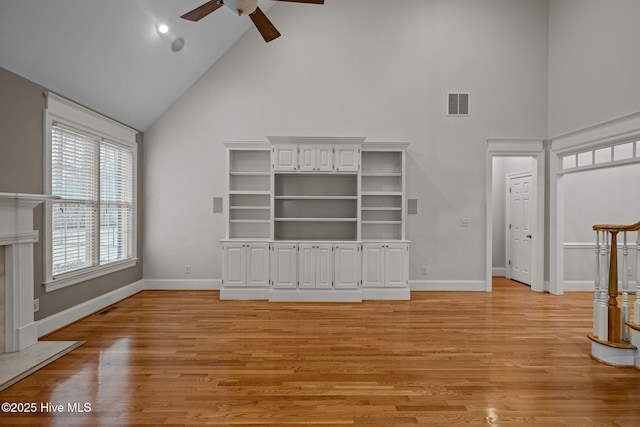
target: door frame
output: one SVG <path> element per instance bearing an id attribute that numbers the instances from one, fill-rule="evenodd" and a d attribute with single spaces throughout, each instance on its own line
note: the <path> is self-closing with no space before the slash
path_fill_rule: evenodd
<path id="1" fill-rule="evenodd" d="M 511 194 L 509 190 L 510 186 L 509 185 L 512 179 L 530 176 L 532 184 L 536 181 L 535 169 L 521 172 L 506 174 L 506 180 L 507 184 L 505 188 L 506 192 L 507 203 L 505 203 L 506 214 L 505 233 L 506 238 L 505 253 L 505 269 L 507 274 L 506 277 L 512 280 L 512 265 L 508 263 L 511 258 L 511 232 L 513 231 L 509 226 L 511 223 Z M 532 223 L 533 227 L 537 227 L 537 215 L 538 213 L 535 205 L 537 204 L 537 186 L 533 185 L 533 194 L 532 201 L 533 205 L 532 214 L 533 219 Z M 538 230 L 534 228 L 534 235 L 539 236 Z M 533 268 L 533 259 L 530 260 L 530 267 Z M 531 259 L 533 256 L 535 251 L 531 250 Z M 533 244 L 531 247 L 533 249 Z"/>
<path id="2" fill-rule="evenodd" d="M 512 138 L 510 139 L 487 139 L 485 187 L 486 213 L 485 283 L 485 290 L 490 293 L 492 289 L 492 272 L 493 204 L 492 200 L 493 192 L 492 180 L 493 176 L 493 157 L 532 157 L 534 161 L 534 166 L 536 178 L 536 228 L 540 237 L 535 242 L 532 246 L 532 280 L 531 287 L 532 291 L 544 292 L 544 251 L 545 241 L 544 230 L 545 186 L 545 139 L 524 139 Z"/>

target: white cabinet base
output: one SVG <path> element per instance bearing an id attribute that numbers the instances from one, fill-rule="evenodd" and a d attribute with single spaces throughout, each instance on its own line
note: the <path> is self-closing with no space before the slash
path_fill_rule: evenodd
<path id="1" fill-rule="evenodd" d="M 410 300 L 410 288 L 370 288 L 348 289 L 288 289 L 266 288 L 247 288 L 229 287 L 223 286 L 220 291 L 220 300 L 265 300 L 271 302 L 356 302 L 382 300 Z"/>
<path id="2" fill-rule="evenodd" d="M 362 288 L 363 300 L 411 300 L 410 289 L 405 287 L 403 288 Z"/>
<path id="3" fill-rule="evenodd" d="M 220 300 L 268 300 L 269 296 L 270 288 L 242 288 L 236 287 L 222 286 L 220 292 Z"/>
<path id="4" fill-rule="evenodd" d="M 355 290 L 319 289 L 298 289 L 294 290 L 272 289 L 268 296 L 270 302 L 363 302 L 363 292 L 359 289 Z"/>

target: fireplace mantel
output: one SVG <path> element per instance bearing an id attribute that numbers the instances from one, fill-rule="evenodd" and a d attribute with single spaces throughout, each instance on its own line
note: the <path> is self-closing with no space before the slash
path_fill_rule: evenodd
<path id="1" fill-rule="evenodd" d="M 33 311 L 34 281 L 33 246 L 39 239 L 39 232 L 33 228 L 33 209 L 40 204 L 48 200 L 52 200 L 57 198 L 48 195 L 17 193 L 0 193 L 0 245 L 5 247 L 5 340 L 4 351 L 9 352 L 21 351 L 37 343 L 37 326 L 34 320 Z"/>

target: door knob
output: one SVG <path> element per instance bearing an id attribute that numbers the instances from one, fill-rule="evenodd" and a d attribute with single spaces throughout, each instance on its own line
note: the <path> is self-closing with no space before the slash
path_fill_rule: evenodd
<path id="1" fill-rule="evenodd" d="M 529 233 L 526 237 L 531 239 L 532 237 L 531 233 L 530 235 Z"/>

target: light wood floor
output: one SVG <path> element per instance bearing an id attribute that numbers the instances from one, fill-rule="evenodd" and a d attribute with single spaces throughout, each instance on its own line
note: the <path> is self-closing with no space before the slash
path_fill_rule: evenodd
<path id="1" fill-rule="evenodd" d="M 0 401 L 64 404 L 70 402 L 91 403 L 91 412 L 78 414 L 0 414 L 1 425 L 186 425 L 282 426 L 305 425 L 342 426 L 453 426 L 457 425 L 640 426 L 640 371 L 633 368 L 616 368 L 599 363 L 590 358 L 591 293 L 574 293 L 561 297 L 531 292 L 528 287 L 496 278 L 493 293 L 413 292 L 411 302 L 368 302 L 357 304 L 242 302 L 219 302 L 217 292 L 145 291 L 117 304 L 117 308 L 105 315 L 93 315 L 46 337 L 50 340 L 84 340 L 88 343 L 1 393 Z"/>

